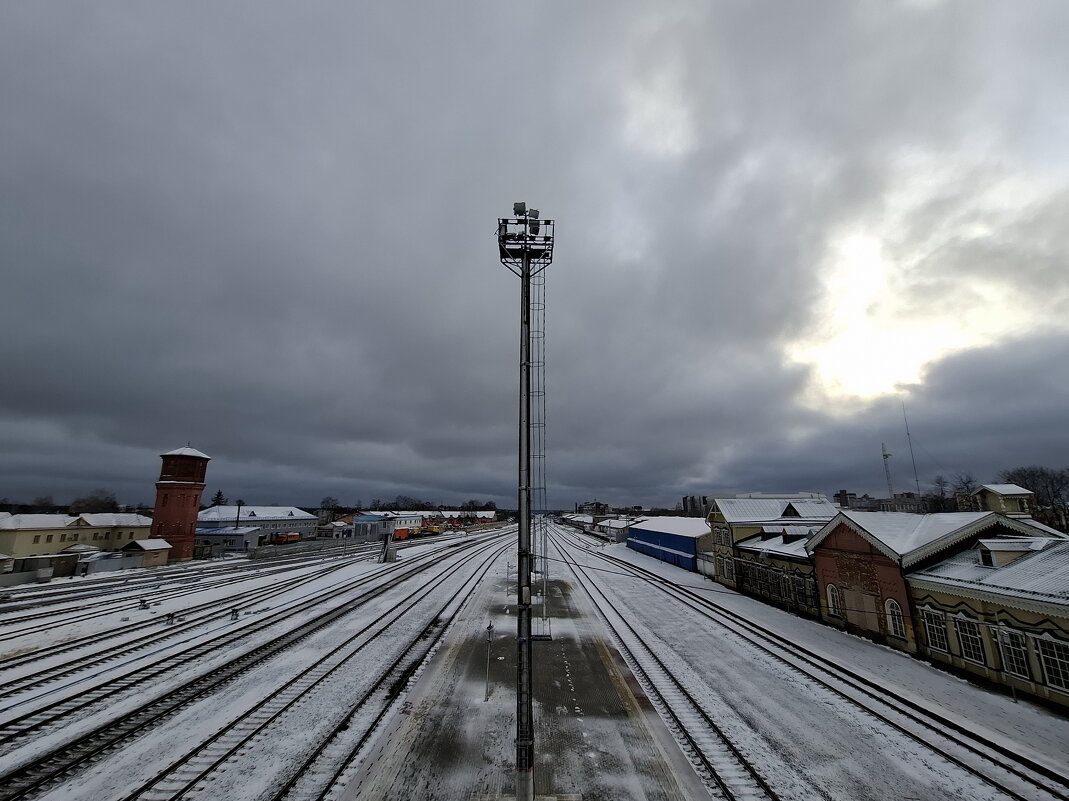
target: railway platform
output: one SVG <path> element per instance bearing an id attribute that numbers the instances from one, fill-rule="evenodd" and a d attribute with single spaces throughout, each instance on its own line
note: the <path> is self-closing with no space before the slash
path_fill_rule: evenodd
<path id="1" fill-rule="evenodd" d="M 535 643 L 533 680 L 536 735 L 535 794 L 546 801 L 687 801 L 710 797 L 606 636 L 582 591 L 563 579 L 548 584 L 548 620 L 544 631 L 552 638 Z M 370 753 L 349 777 L 342 797 L 350 801 L 393 799 L 433 799 L 437 801 L 495 801 L 514 798 L 515 659 L 515 611 L 504 574 L 493 581 L 486 581 L 468 607 L 463 624 L 457 625 L 414 683 L 403 707 L 377 735 Z M 493 621 L 492 639 L 488 641 L 487 625 Z"/>

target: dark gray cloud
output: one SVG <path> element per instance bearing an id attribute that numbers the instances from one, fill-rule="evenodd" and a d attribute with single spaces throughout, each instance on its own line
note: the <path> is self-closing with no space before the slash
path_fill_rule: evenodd
<path id="1" fill-rule="evenodd" d="M 328 493 L 348 502 L 404 493 L 448 502 L 475 497 L 511 504 L 514 492 L 518 285 L 495 258 L 494 220 L 522 198 L 559 221 L 557 259 L 547 278 L 549 503 L 563 506 L 591 495 L 617 502 L 673 503 L 680 494 L 735 489 L 881 490 L 880 441 L 892 447 L 903 490 L 900 398 L 909 403 L 923 474 L 969 469 L 982 479 L 1016 463 L 1063 463 L 1057 415 L 1068 395 L 1055 367 L 1067 348 L 1069 281 L 1064 270 L 1068 116 L 1063 4 L 863 3 L 765 7 L 732 3 L 429 6 L 402 2 L 361 9 L 342 4 L 186 3 L 151 7 L 104 4 L 8 4 L 0 14 L 0 259 L 4 266 L 0 306 L 0 496 L 66 498 L 97 486 L 113 487 L 124 501 L 150 500 L 159 453 L 188 441 L 213 456 L 208 485 L 252 502 L 313 503 Z M 858 364 L 886 364 L 899 394 L 852 400 L 820 389 L 839 366 L 802 347 L 836 335 L 843 293 L 866 278 L 863 270 L 834 278 L 836 244 L 854 234 L 879 242 L 885 265 L 882 288 L 862 301 L 875 336 Z M 915 365 L 919 382 L 890 372 L 902 360 Z"/>

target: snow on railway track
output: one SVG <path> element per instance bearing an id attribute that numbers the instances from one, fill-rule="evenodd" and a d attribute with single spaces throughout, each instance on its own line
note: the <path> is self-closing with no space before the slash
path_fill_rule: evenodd
<path id="1" fill-rule="evenodd" d="M 779 801 L 780 797 L 762 774 L 762 767 L 773 761 L 772 755 L 748 753 L 750 747 L 740 742 L 738 720 L 735 726 L 718 724 L 707 708 L 708 700 L 700 698 L 687 688 L 702 686 L 690 675 L 693 671 L 672 656 L 671 649 L 651 643 L 649 633 L 639 633 L 618 611 L 584 567 L 568 557 L 566 551 L 559 549 L 559 553 L 589 597 L 614 638 L 621 655 L 681 746 L 705 784 L 716 797 L 737 801 Z M 780 782 L 784 772 L 792 772 L 781 768 Z M 795 784 L 805 785 L 795 778 Z"/>
<path id="2" fill-rule="evenodd" d="M 271 738 L 301 718 L 300 703 L 314 692 L 334 692 L 351 698 L 355 692 L 341 672 L 370 645 L 379 643 L 396 623 L 444 586 L 446 581 L 468 566 L 477 553 L 471 553 L 405 599 L 403 606 L 376 620 L 344 640 L 294 681 L 248 710 L 125 797 L 123 801 L 169 801 L 191 794 L 216 791 L 220 775 L 236 764 L 269 750 Z M 308 756 L 286 776 L 276 781 L 269 798 L 323 798 L 376 725 L 392 707 L 399 694 L 390 691 L 428 658 L 478 581 L 484 577 L 491 564 L 503 553 L 506 546 L 494 543 L 480 549 L 487 552 L 478 568 L 429 616 L 431 621 L 406 642 L 400 653 L 369 683 L 349 709 L 344 706 Z M 366 718 L 360 726 L 352 724 L 359 711 Z M 377 708 L 367 713 L 374 700 Z"/>
<path id="3" fill-rule="evenodd" d="M 115 688 L 124 693 L 125 703 L 113 706 L 108 686 L 123 682 L 107 681 L 92 698 L 81 697 L 91 708 L 81 726 L 66 723 L 71 710 L 65 703 L 39 709 L 20 719 L 6 722 L 0 741 L 9 746 L 0 759 L 8 763 L 4 774 L 0 776 L 0 799 L 26 798 L 64 775 L 81 768 L 217 690 L 241 674 L 252 669 L 347 616 L 370 600 L 396 587 L 401 580 L 415 578 L 441 561 L 441 554 L 427 553 L 390 567 L 387 572 L 375 574 L 383 580 L 360 590 L 358 596 L 346 599 L 334 589 L 330 592 L 342 602 L 324 610 L 324 598 L 318 594 L 299 609 L 284 616 L 292 618 L 297 611 L 314 612 L 310 618 L 294 617 L 289 630 L 235 655 L 228 653 L 212 662 L 188 653 L 180 657 L 196 675 L 179 686 L 168 686 L 160 692 L 159 682 L 151 681 L 154 674 L 136 670 L 129 675 L 130 685 Z M 139 699 L 129 692 L 139 676 L 149 690 L 149 700 Z M 452 550 L 462 551 L 481 542 L 473 539 Z M 37 738 L 50 725 L 51 735 Z M 229 643 L 216 643 L 215 652 Z"/>
<path id="4" fill-rule="evenodd" d="M 787 638 L 687 588 L 633 564 L 589 548 L 570 531 L 558 530 L 557 536 L 580 546 L 589 555 L 610 565 L 612 570 L 625 572 L 681 604 L 696 625 L 715 624 L 754 652 L 756 661 L 772 660 L 795 675 L 802 688 L 808 684 L 815 695 L 827 693 L 868 715 L 874 726 L 886 728 L 910 738 L 920 748 L 930 752 L 996 791 L 1000 797 L 1018 801 L 1069 800 L 1069 777 L 1063 769 L 1036 757 L 1033 753 L 951 718 L 872 679 L 862 673 Z M 727 705 L 718 706 L 718 714 L 724 714 Z M 663 648 L 670 653 L 673 647 L 664 643 Z M 695 677 L 695 684 L 702 684 L 700 677 Z"/>

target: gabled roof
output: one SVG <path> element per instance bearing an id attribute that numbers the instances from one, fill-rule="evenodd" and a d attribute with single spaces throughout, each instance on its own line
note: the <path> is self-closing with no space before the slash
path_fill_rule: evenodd
<path id="1" fill-rule="evenodd" d="M 728 523 L 760 522 L 778 520 L 790 508 L 790 516 L 805 519 L 829 520 L 835 515 L 837 508 L 832 502 L 825 498 L 814 498 L 806 496 L 771 498 L 713 498 L 712 503 Z"/>
<path id="2" fill-rule="evenodd" d="M 991 551 L 1008 552 L 1023 552 L 1041 550 L 1056 541 L 1048 537 L 1019 537 L 1017 538 L 1008 538 L 986 539 L 979 540 L 978 544 Z"/>
<path id="3" fill-rule="evenodd" d="M 765 540 L 759 534 L 736 543 L 736 547 L 740 550 L 756 553 L 765 553 L 781 557 L 787 557 L 804 560 L 808 560 L 810 556 L 806 549 L 806 539 L 797 539 L 785 538 L 782 534 Z"/>
<path id="4" fill-rule="evenodd" d="M 983 484 L 970 494 L 975 495 L 984 490 L 1001 495 L 1030 495 L 1034 494 L 1032 491 L 1014 484 Z"/>
<path id="5" fill-rule="evenodd" d="M 172 547 L 171 543 L 163 539 L 155 538 L 148 538 L 141 540 L 134 540 L 123 546 L 122 550 L 138 550 L 149 551 L 166 550 Z"/>
<path id="6" fill-rule="evenodd" d="M 809 554 L 840 524 L 844 524 L 889 558 L 906 567 L 990 527 L 999 525 L 1026 536 L 1034 535 L 1040 530 L 1028 524 L 1032 521 L 1009 517 L 993 512 L 960 512 L 927 514 L 921 515 L 903 512 L 862 512 L 843 509 L 805 544 Z"/>
<path id="7" fill-rule="evenodd" d="M 1069 540 L 1048 540 L 1044 548 L 1031 551 L 1002 566 L 983 566 L 976 549 L 965 550 L 937 563 L 908 574 L 907 579 L 912 586 L 940 589 L 982 599 L 1016 599 L 1018 607 L 1034 609 L 1041 604 L 1039 611 L 1051 614 L 1050 604 L 1060 607 L 1055 613 L 1065 614 L 1069 603 Z"/>

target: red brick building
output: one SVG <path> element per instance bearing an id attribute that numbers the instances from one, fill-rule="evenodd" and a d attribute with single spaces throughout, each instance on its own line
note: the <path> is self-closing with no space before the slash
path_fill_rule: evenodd
<path id="1" fill-rule="evenodd" d="M 912 653 L 917 651 L 910 592 L 904 574 L 931 564 L 972 545 L 981 538 L 1038 534 L 1034 524 L 991 512 L 964 512 L 921 515 L 895 512 L 859 512 L 843 510 L 809 540 L 805 548 L 813 556 L 816 585 L 821 598 L 821 617 L 825 622 L 865 634 Z"/>

